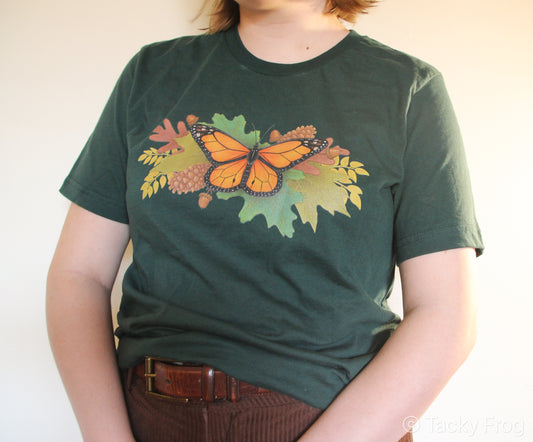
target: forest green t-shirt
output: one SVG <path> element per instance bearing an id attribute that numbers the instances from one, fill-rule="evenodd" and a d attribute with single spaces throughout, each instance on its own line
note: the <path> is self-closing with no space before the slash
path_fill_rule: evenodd
<path id="1" fill-rule="evenodd" d="M 325 408 L 374 356 L 401 320 L 387 307 L 396 263 L 419 255 L 459 247 L 475 247 L 479 255 L 483 247 L 474 212 L 468 173 L 459 131 L 440 73 L 429 65 L 351 31 L 338 45 L 315 59 L 297 64 L 278 64 L 261 61 L 245 50 L 235 28 L 226 32 L 177 39 L 144 47 L 126 66 L 95 129 L 60 191 L 73 202 L 104 217 L 130 225 L 134 259 L 124 278 L 122 302 L 118 318 L 119 364 L 125 368 L 139 363 L 147 355 L 208 364 L 245 381 L 290 395 L 316 407 Z"/>

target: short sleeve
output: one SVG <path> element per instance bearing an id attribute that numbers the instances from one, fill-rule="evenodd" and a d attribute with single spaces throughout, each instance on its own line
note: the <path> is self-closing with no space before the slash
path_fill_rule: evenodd
<path id="1" fill-rule="evenodd" d="M 474 247 L 478 256 L 483 250 L 483 242 L 476 218 L 468 170 L 462 140 L 456 118 L 441 75 L 436 74 L 413 92 L 406 116 L 406 142 L 403 161 L 403 178 L 393 191 L 395 208 L 394 243 L 397 262 L 421 255 L 454 248 Z"/>
<path id="2" fill-rule="evenodd" d="M 80 206 L 98 215 L 123 223 L 128 223 L 128 215 L 126 205 L 126 172 L 128 152 L 127 143 L 127 115 L 128 103 L 132 86 L 135 61 L 135 57 L 125 68 L 113 90 L 93 132 L 60 189 L 61 193 L 70 200 Z"/>

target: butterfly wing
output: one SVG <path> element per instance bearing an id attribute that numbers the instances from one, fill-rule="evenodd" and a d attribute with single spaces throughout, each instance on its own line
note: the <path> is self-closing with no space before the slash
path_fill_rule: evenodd
<path id="1" fill-rule="evenodd" d="M 191 126 L 190 131 L 193 137 L 208 159 L 212 164 L 211 168 L 205 173 L 204 180 L 207 188 L 213 191 L 230 192 L 234 191 L 242 187 L 242 181 L 248 165 L 246 159 L 250 149 L 229 135 L 214 127 L 201 124 L 195 124 Z"/>
<path id="2" fill-rule="evenodd" d="M 191 126 L 190 131 L 193 137 L 211 163 L 215 165 L 237 160 L 246 157 L 251 150 L 229 135 L 214 127 L 201 124 L 195 124 Z"/>
<path id="3" fill-rule="evenodd" d="M 243 177 L 247 169 L 248 164 L 247 163 L 246 158 L 229 162 L 216 166 L 211 166 L 203 177 L 207 188 L 213 191 L 230 192 L 234 191 L 242 187 Z"/>
<path id="4" fill-rule="evenodd" d="M 255 196 L 272 196 L 280 190 L 282 183 L 282 176 L 281 172 L 290 168 L 323 150 L 328 144 L 326 140 L 316 139 L 297 139 L 281 142 L 256 151 L 257 158 L 249 160 L 252 150 L 222 131 L 212 126 L 201 124 L 195 124 L 191 126 L 190 132 L 212 165 L 204 177 L 207 188 L 213 191 L 231 192 L 242 188 L 249 194 Z"/>
<path id="5" fill-rule="evenodd" d="M 280 190 L 282 183 L 282 171 L 290 169 L 299 163 L 316 154 L 323 150 L 328 144 L 327 140 L 315 139 L 293 139 L 269 146 L 258 151 L 258 159 L 251 166 L 245 177 L 246 180 L 244 190 L 249 194 L 256 196 L 271 196 L 275 194 Z"/>
<path id="6" fill-rule="evenodd" d="M 280 190 L 282 183 L 282 177 L 281 173 L 277 171 L 264 162 L 257 159 L 251 166 L 247 174 L 244 189 L 246 193 L 255 196 L 271 196 L 275 194 Z"/>
<path id="7" fill-rule="evenodd" d="M 269 146 L 259 151 L 259 158 L 264 162 L 271 166 L 275 170 L 280 172 L 291 168 L 310 157 L 320 152 L 328 146 L 327 140 L 317 139 L 293 139 Z"/>

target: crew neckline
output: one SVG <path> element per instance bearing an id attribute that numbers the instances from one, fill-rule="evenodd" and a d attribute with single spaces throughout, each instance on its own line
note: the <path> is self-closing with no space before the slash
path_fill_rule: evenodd
<path id="1" fill-rule="evenodd" d="M 224 32 L 225 41 L 232 55 L 242 64 L 252 70 L 263 74 L 284 75 L 302 72 L 310 70 L 320 66 L 334 58 L 344 51 L 359 34 L 355 31 L 352 28 L 347 35 L 334 46 L 321 54 L 315 57 L 305 61 L 293 63 L 279 63 L 266 61 L 255 56 L 245 47 L 239 35 L 237 25 Z"/>

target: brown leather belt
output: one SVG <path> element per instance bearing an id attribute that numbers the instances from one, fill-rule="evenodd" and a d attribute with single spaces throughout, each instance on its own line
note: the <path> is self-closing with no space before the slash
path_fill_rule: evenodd
<path id="1" fill-rule="evenodd" d="M 207 365 L 187 364 L 160 358 L 146 357 L 144 363 L 137 365 L 133 370 L 135 374 L 146 381 L 146 393 L 157 397 L 185 402 L 192 400 L 201 400 L 207 402 L 212 402 L 218 400 L 227 400 L 233 402 L 238 402 L 242 396 L 260 395 L 271 393 L 271 391 L 263 388 L 257 387 L 239 380 L 213 368 Z"/>

